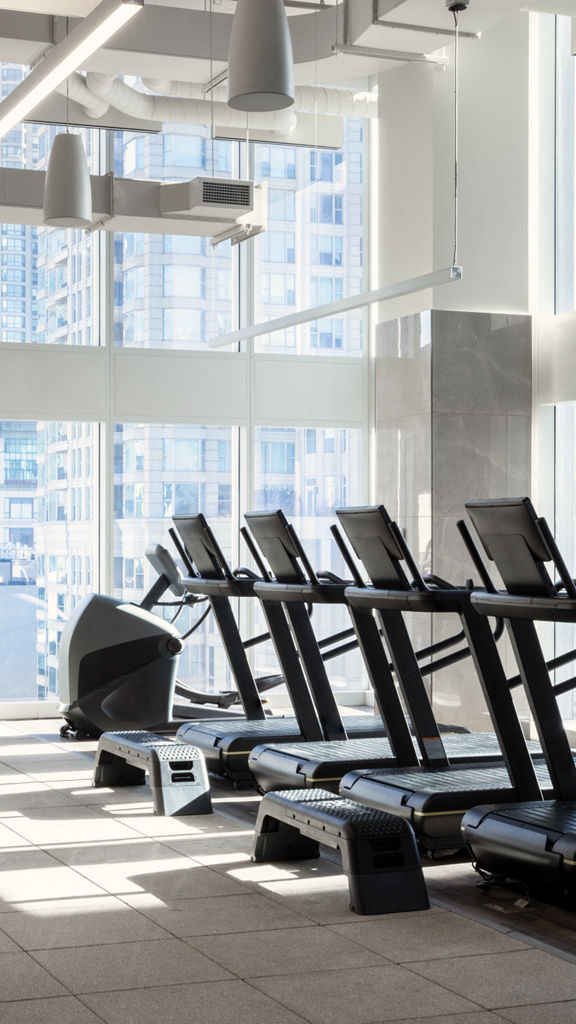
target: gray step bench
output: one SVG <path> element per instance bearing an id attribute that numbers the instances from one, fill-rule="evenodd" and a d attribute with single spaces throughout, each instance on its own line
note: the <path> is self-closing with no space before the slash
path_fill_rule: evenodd
<path id="1" fill-rule="evenodd" d="M 96 787 L 130 786 L 144 784 L 148 775 L 156 815 L 164 816 L 207 814 L 213 812 L 206 769 L 203 758 L 197 748 L 148 731 L 106 732 L 100 738 L 97 750 L 93 782 Z"/>
<path id="2" fill-rule="evenodd" d="M 350 909 L 360 914 L 379 914 L 430 909 L 428 897 L 413 830 L 406 821 L 390 814 L 370 808 L 321 789 L 273 791 L 262 798 L 258 814 L 252 852 L 252 861 L 276 861 L 318 857 L 320 844 L 340 850 L 343 869 L 348 877 L 350 898 Z"/>

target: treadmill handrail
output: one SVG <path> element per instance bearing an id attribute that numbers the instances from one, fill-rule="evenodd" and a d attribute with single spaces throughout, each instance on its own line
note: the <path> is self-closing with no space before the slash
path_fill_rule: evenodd
<path id="1" fill-rule="evenodd" d="M 270 581 L 272 577 L 264 562 L 262 557 L 248 530 L 245 526 L 241 526 L 239 532 L 246 544 L 250 553 L 260 572 L 263 581 Z"/>
<path id="2" fill-rule="evenodd" d="M 456 525 L 471 559 L 478 573 L 486 591 L 490 593 L 496 593 L 496 587 L 492 579 L 476 545 L 465 521 L 459 519 Z"/>
<path id="3" fill-rule="evenodd" d="M 551 671 L 561 667 L 574 661 L 576 661 L 576 648 L 570 651 L 546 661 L 547 668 Z M 522 684 L 520 673 L 512 677 L 509 677 L 507 681 L 510 688 L 515 688 Z"/>
<path id="4" fill-rule="evenodd" d="M 567 596 L 571 598 L 576 598 L 576 586 L 559 549 L 553 534 L 545 518 L 539 516 L 538 523 L 542 533 L 552 556 L 552 560 L 565 587 Z"/>
<path id="5" fill-rule="evenodd" d="M 362 587 L 365 585 L 361 574 L 358 567 L 355 562 L 341 532 L 336 524 L 330 525 L 330 531 L 343 559 L 351 574 L 353 581 L 357 587 Z"/>
<path id="6" fill-rule="evenodd" d="M 409 547 L 399 526 L 394 520 L 390 524 L 390 530 L 395 540 L 412 575 L 412 584 L 415 589 L 425 591 L 429 589 L 413 557 Z"/>

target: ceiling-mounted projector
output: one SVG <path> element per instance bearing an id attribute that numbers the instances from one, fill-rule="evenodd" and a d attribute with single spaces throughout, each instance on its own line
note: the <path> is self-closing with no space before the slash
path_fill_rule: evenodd
<path id="1" fill-rule="evenodd" d="M 212 220 L 217 219 L 228 220 L 250 213 L 254 210 L 254 182 L 247 180 L 225 179 L 206 177 L 199 177 L 189 181 L 172 183 L 162 183 L 160 191 L 160 213 L 166 215 L 202 217 Z"/>

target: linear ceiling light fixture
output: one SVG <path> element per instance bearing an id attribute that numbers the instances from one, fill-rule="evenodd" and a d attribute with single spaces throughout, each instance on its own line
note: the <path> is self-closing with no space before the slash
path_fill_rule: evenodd
<path id="1" fill-rule="evenodd" d="M 100 4 L 85 18 L 33 68 L 20 85 L 16 87 L 0 105 L 0 138 L 6 134 L 12 127 L 30 114 L 50 93 L 76 70 L 83 65 L 90 56 L 102 46 L 143 7 L 144 0 L 103 0 Z"/>
<path id="2" fill-rule="evenodd" d="M 283 0 L 238 0 L 232 24 L 229 53 L 228 84 L 228 103 L 232 108 L 249 112 L 281 110 L 292 105 L 294 101 L 293 53 L 288 20 Z"/>
<path id="3" fill-rule="evenodd" d="M 373 304 L 385 302 L 420 291 L 461 280 L 463 271 L 461 267 L 452 266 L 444 269 L 348 297 L 338 301 L 320 305 L 244 328 L 210 339 L 209 344 L 212 348 L 222 347 L 242 341 L 309 323 L 353 310 L 367 307 Z"/>

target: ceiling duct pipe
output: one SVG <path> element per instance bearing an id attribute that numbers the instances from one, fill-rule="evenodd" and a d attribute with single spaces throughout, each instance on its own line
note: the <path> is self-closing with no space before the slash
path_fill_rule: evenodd
<path id="1" fill-rule="evenodd" d="M 109 109 L 109 103 L 97 97 L 88 88 L 84 76 L 76 71 L 75 73 L 57 87 L 55 92 L 68 97 L 80 105 L 88 117 L 95 119 L 99 119 L 105 115 Z"/>
<path id="2" fill-rule="evenodd" d="M 344 116 L 378 118 L 378 100 L 376 94 L 332 87 L 310 86 L 296 86 L 294 109 L 299 112 L 316 113 L 320 115 Z M 204 98 L 206 95 L 203 84 L 197 83 L 143 78 L 143 84 L 153 92 L 181 98 Z M 210 94 L 214 101 L 218 102 L 226 96 L 226 86 L 221 86 L 212 90 Z"/>
<path id="3" fill-rule="evenodd" d="M 226 103 L 209 101 L 204 99 L 187 99 L 178 97 L 149 95 L 134 89 L 119 79 L 105 74 L 88 73 L 86 77 L 86 85 L 92 95 L 120 111 L 134 117 L 145 120 L 180 123 L 209 123 L 213 119 L 218 126 L 234 128 L 246 128 L 246 112 L 233 110 Z M 295 128 L 297 121 L 296 115 L 290 110 L 250 114 L 250 126 L 256 129 L 275 132 L 280 135 L 287 135 Z"/>

